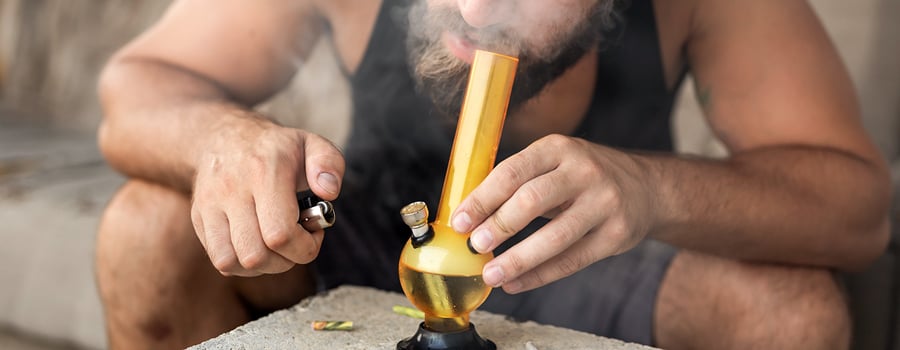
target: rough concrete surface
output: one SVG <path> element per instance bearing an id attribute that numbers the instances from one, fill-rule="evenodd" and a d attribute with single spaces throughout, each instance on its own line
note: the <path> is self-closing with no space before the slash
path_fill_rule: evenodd
<path id="1" fill-rule="evenodd" d="M 367 288 L 346 286 L 305 300 L 294 307 L 276 312 L 191 348 L 195 350 L 206 349 L 394 349 L 398 341 L 414 334 L 421 320 L 393 313 L 392 306 L 397 305 L 412 306 L 404 295 Z M 520 323 L 508 320 L 503 316 L 479 311 L 472 313 L 471 319 L 482 336 L 495 342 L 499 349 L 531 349 L 528 344 L 539 350 L 562 349 L 620 349 L 624 350 L 651 349 L 645 346 L 601 337 L 586 333 L 529 322 Z M 312 331 L 311 322 L 319 320 L 341 320 L 354 322 L 354 331 Z"/>

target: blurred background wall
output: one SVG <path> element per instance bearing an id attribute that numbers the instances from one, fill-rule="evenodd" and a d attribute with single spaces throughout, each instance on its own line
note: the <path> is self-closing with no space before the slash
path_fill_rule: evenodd
<path id="1" fill-rule="evenodd" d="M 15 346 L 105 348 L 101 311 L 92 274 L 93 242 L 97 219 L 106 201 L 123 180 L 104 165 L 94 143 L 94 132 L 102 116 L 95 95 L 96 75 L 111 53 L 156 20 L 170 2 L 157 0 L 101 0 L 79 1 L 55 0 L 0 0 L 0 331 L 26 339 Z M 898 136 L 900 132 L 900 43 L 900 0 L 811 0 L 838 47 L 860 95 L 866 127 L 894 167 L 895 180 L 900 174 Z M 260 108 L 286 122 L 319 132 L 340 144 L 346 135 L 349 110 L 347 85 L 334 60 L 325 39 L 293 81 L 291 87 Z M 854 341 L 856 349 L 900 349 L 895 340 L 900 306 L 897 301 L 899 273 L 895 245 L 867 272 L 846 276 L 858 336 Z M 678 149 L 682 152 L 716 156 L 724 155 L 724 149 L 711 135 L 693 98 L 693 89 L 683 88 L 674 122 Z M 0 348 L 9 349 L 11 345 L 0 338 Z"/>
<path id="2" fill-rule="evenodd" d="M 112 53 L 154 22 L 168 6 L 170 0 L 101 0 L 79 1 L 51 0 L 0 0 L 0 107 L 8 110 L 4 120 L 17 121 L 77 131 L 94 132 L 100 120 L 101 112 L 95 94 L 97 77 L 103 65 Z M 313 68 L 301 70 L 291 88 L 260 107 L 292 123 L 303 123 L 335 139 L 343 139 L 349 110 L 344 97 L 347 93 L 346 85 L 327 49 L 319 49 L 307 64 Z M 301 115 L 318 115 L 314 121 L 300 121 Z M 315 103 L 311 101 L 334 101 L 327 104 Z"/>
<path id="3" fill-rule="evenodd" d="M 44 124 L 84 130 L 92 130 L 99 119 L 99 108 L 93 93 L 97 74 L 110 53 L 125 43 L 144 27 L 152 23 L 167 5 L 168 1 L 134 1 L 92 0 L 88 1 L 0 0 L 0 61 L 4 65 L 3 71 L 0 100 L 4 107 L 17 111 L 19 117 Z"/>

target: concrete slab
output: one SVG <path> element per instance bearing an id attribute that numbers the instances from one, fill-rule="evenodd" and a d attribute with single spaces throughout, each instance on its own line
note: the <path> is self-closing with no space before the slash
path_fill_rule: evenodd
<path id="1" fill-rule="evenodd" d="M 279 311 L 244 325 L 220 336 L 190 348 L 195 350 L 208 349 L 394 349 L 398 341 L 414 334 L 421 320 L 393 313 L 392 309 L 394 305 L 412 306 L 404 295 L 361 287 L 345 286 L 326 293 L 309 298 L 291 308 Z M 495 342 L 499 349 L 575 349 L 632 350 L 653 348 L 566 329 L 529 322 L 522 323 L 509 320 L 504 316 L 476 310 L 470 317 L 481 335 Z M 341 320 L 354 322 L 354 329 L 350 331 L 312 331 L 311 322 L 319 320 Z"/>
<path id="2" fill-rule="evenodd" d="M 115 190 L 124 180 L 104 164 L 92 135 L 4 123 L 0 123 L 0 242 L 0 295 L 0 326 L 27 335 L 83 348 L 106 348 L 103 317 L 93 272 L 94 243 L 97 223 L 102 209 Z"/>

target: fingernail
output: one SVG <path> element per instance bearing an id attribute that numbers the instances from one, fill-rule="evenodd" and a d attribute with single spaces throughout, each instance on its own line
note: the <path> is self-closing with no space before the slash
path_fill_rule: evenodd
<path id="1" fill-rule="evenodd" d="M 470 238 L 473 248 L 480 252 L 484 252 L 488 251 L 492 243 L 493 239 L 491 232 L 487 229 L 482 227 L 473 232 Z"/>
<path id="2" fill-rule="evenodd" d="M 471 224 L 471 219 L 467 213 L 461 212 L 455 216 L 452 220 L 452 225 L 454 230 L 459 233 L 464 233 L 469 232 Z"/>
<path id="3" fill-rule="evenodd" d="M 495 287 L 500 287 L 503 283 L 504 274 L 501 268 L 497 266 L 490 266 L 484 270 L 483 275 L 483 279 L 485 283 L 489 285 Z"/>
<path id="4" fill-rule="evenodd" d="M 318 175 L 317 180 L 318 185 L 328 192 L 334 194 L 338 193 L 338 182 L 337 177 L 327 172 L 323 172 Z"/>

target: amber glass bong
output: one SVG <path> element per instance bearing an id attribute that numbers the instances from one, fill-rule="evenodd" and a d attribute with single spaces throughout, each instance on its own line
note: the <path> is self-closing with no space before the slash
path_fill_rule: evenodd
<path id="1" fill-rule="evenodd" d="M 468 242 L 470 233 L 456 233 L 450 225 L 450 216 L 463 199 L 489 174 L 494 163 L 519 59 L 484 51 L 476 51 L 472 66 L 453 144 L 437 216 L 433 223 L 428 224 L 428 210 L 424 202 L 414 202 L 401 209 L 402 218 L 412 231 L 411 237 L 404 247 L 399 262 L 399 276 L 404 293 L 415 306 L 424 312 L 426 318 L 415 335 L 398 343 L 397 349 L 496 349 L 495 344 L 479 336 L 469 321 L 469 314 L 485 301 L 492 289 L 482 279 L 482 267 L 493 258 L 493 253 L 477 254 Z"/>

